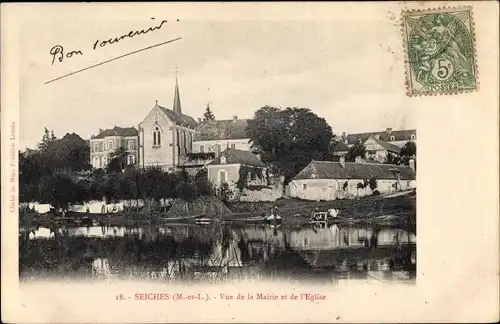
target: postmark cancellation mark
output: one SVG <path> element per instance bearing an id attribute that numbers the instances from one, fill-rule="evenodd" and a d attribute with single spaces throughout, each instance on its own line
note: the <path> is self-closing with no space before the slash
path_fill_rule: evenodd
<path id="1" fill-rule="evenodd" d="M 406 57 L 406 74 L 407 94 L 411 96 L 445 94 L 453 94 L 478 90 L 478 86 L 473 25 L 471 7 L 408 11 L 402 11 L 404 46 Z"/>

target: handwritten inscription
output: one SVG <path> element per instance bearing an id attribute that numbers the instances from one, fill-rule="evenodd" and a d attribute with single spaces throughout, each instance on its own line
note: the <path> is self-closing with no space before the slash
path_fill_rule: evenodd
<path id="1" fill-rule="evenodd" d="M 159 25 L 149 27 L 149 28 L 141 30 L 133 30 L 128 33 L 118 37 L 112 38 L 105 40 L 96 40 L 93 44 L 92 48 L 95 50 L 106 46 L 115 44 L 126 38 L 132 38 L 139 35 L 143 35 L 160 29 L 169 21 L 165 20 L 162 20 Z M 80 56 L 85 54 L 82 50 L 77 50 L 65 51 L 63 45 L 54 45 L 49 52 L 52 58 L 52 66 L 57 61 L 62 63 L 64 59 L 69 59 L 75 56 Z"/>

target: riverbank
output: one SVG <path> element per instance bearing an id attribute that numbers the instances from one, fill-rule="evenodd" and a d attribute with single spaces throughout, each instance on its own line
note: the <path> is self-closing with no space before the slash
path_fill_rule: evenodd
<path id="1" fill-rule="evenodd" d="M 277 207 L 283 224 L 301 225 L 309 222 L 309 217 L 314 210 L 325 211 L 333 208 L 339 211 L 338 217 L 332 223 L 347 224 L 378 223 L 383 224 L 408 223 L 414 224 L 416 220 L 416 195 L 405 195 L 396 197 L 372 196 L 351 200 L 319 201 L 319 202 L 294 199 L 280 199 L 274 202 L 238 202 L 227 205 L 232 213 L 221 218 L 222 222 L 246 223 L 250 222 L 261 223 L 260 218 L 264 215 L 268 215 L 272 208 Z M 163 213 L 148 214 L 123 212 L 115 214 L 95 214 L 71 213 L 64 221 L 86 217 L 88 221 L 104 226 L 130 226 L 172 224 L 172 221 L 165 220 Z M 25 214 L 20 216 L 21 224 L 29 226 L 39 226 L 50 223 L 61 223 L 48 215 Z M 189 221 L 177 220 L 178 223 L 184 223 Z M 195 224 L 194 219 L 189 220 Z"/>

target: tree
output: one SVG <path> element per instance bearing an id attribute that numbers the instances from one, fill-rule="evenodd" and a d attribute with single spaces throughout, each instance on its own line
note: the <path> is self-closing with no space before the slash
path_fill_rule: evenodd
<path id="1" fill-rule="evenodd" d="M 231 189 L 229 187 L 228 183 L 224 182 L 223 181 L 217 189 L 216 194 L 219 199 L 225 204 L 227 205 L 231 199 L 233 195 L 233 193 Z"/>
<path id="2" fill-rule="evenodd" d="M 210 106 L 211 105 L 207 104 L 206 110 L 203 116 L 203 117 L 202 121 L 204 122 L 211 121 L 215 121 L 215 117 L 213 113 L 210 108 Z"/>
<path id="3" fill-rule="evenodd" d="M 128 153 L 127 152 L 123 147 L 119 147 L 118 149 L 109 154 L 109 162 L 106 168 L 107 168 L 107 172 L 120 172 L 126 168 L 127 164 Z"/>
<path id="4" fill-rule="evenodd" d="M 306 108 L 287 108 L 283 110 L 273 107 L 265 106 L 255 112 L 254 119 L 249 120 L 246 130 L 254 152 L 260 155 L 263 162 L 271 165 L 273 173 L 284 175 L 286 184 L 313 159 L 322 160 L 328 157 L 331 139 L 333 135 L 331 128 L 324 119 L 319 117 Z"/>
<path id="5" fill-rule="evenodd" d="M 61 173 L 57 173 L 52 177 L 46 178 L 42 186 L 41 195 L 41 202 L 50 203 L 53 207 L 57 209 L 61 208 L 63 212 L 67 212 L 70 204 L 82 203 L 87 200 L 87 194 L 85 191 L 83 186 L 73 181 L 67 174 Z"/>
<path id="6" fill-rule="evenodd" d="M 409 164 L 409 160 L 416 157 L 416 143 L 412 141 L 408 141 L 402 148 L 400 154 L 402 160 L 404 164 L 408 165 Z"/>
<path id="7" fill-rule="evenodd" d="M 50 143 L 54 142 L 56 139 L 56 138 L 53 131 L 49 131 L 45 126 L 44 130 L 44 134 L 42 137 L 41 143 L 40 141 L 38 144 L 38 149 L 42 152 L 44 152 L 48 150 Z"/>
<path id="8" fill-rule="evenodd" d="M 372 177 L 369 181 L 369 186 L 372 191 L 374 191 L 377 187 L 377 181 L 375 177 Z"/>
<path id="9" fill-rule="evenodd" d="M 349 148 L 347 153 L 344 159 L 348 162 L 354 162 L 357 156 L 358 157 L 365 158 L 366 154 L 366 148 L 364 144 L 364 143 L 359 140 L 353 145 Z"/>

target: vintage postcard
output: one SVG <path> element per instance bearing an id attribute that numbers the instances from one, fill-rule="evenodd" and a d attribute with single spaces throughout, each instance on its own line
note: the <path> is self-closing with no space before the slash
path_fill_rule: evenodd
<path id="1" fill-rule="evenodd" d="M 314 322 L 484 322 L 499 320 L 499 221 L 498 204 L 499 64 L 498 3 L 478 2 L 252 3 L 2 4 L 2 321 L 7 323 Z"/>

